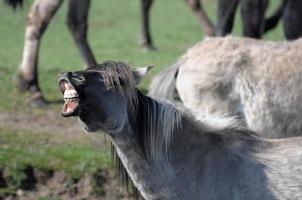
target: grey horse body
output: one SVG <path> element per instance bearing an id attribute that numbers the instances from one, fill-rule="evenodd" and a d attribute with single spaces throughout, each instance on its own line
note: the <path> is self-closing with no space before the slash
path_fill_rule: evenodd
<path id="1" fill-rule="evenodd" d="M 135 185 L 146 199 L 210 199 L 208 200 L 221 199 L 239 200 L 248 199 L 259 199 L 263 200 L 274 199 L 298 199 L 302 198 L 302 177 L 300 173 L 301 169 L 302 156 L 301 149 L 302 139 L 284 141 L 285 146 L 281 140 L 277 142 L 271 142 L 267 141 L 263 143 L 259 142 L 247 137 L 246 141 L 234 140 L 230 147 L 227 144 L 215 143 L 216 135 L 212 138 L 210 130 L 199 129 L 205 124 L 199 125 L 189 119 L 181 121 L 182 129 L 176 132 L 173 140 L 170 145 L 172 155 L 168 163 L 158 168 L 149 164 L 136 142 L 117 138 L 112 139 L 119 155 Z M 221 132 L 235 132 L 226 128 Z M 257 153 L 248 148 L 256 148 Z M 241 143 L 239 149 L 235 146 Z"/>
<path id="2" fill-rule="evenodd" d="M 189 108 L 197 112 L 205 112 L 223 114 L 225 113 L 230 115 L 239 117 L 246 123 L 248 127 L 262 134 L 262 136 L 272 138 L 296 136 L 302 134 L 302 124 L 301 117 L 302 107 L 301 103 L 302 97 L 302 55 L 299 50 L 302 46 L 302 40 L 290 42 L 268 42 L 249 39 L 227 37 L 225 38 L 209 39 L 197 44 L 179 59 L 177 63 L 154 78 L 150 90 L 149 95 L 160 98 L 171 98 L 171 92 L 175 86 L 184 105 Z M 175 79 L 168 82 L 163 80 Z"/>
<path id="3" fill-rule="evenodd" d="M 302 199 L 302 193 L 302 138 L 271 140 L 263 140 L 257 137 L 255 133 L 234 124 L 226 123 L 217 127 L 217 122 L 228 121 L 224 118 L 218 119 L 213 118 L 196 120 L 191 113 L 168 103 L 155 100 L 144 95 L 136 89 L 134 83 L 138 83 L 137 78 L 147 71 L 132 70 L 124 63 L 109 62 L 101 64 L 96 68 L 84 71 L 69 73 L 62 75 L 59 82 L 60 87 L 65 97 L 65 90 L 73 88 L 77 91 L 79 99 L 77 108 L 67 113 L 63 110 L 71 104 L 67 99 L 62 112 L 63 116 L 78 116 L 82 126 L 88 132 L 104 131 L 109 134 L 117 153 L 132 181 L 145 199 L 218 199 L 230 199 L 235 200 L 252 199 L 270 200 L 275 199 Z"/>

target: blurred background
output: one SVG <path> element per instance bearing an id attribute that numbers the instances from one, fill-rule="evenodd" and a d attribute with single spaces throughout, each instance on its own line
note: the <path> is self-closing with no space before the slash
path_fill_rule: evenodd
<path id="1" fill-rule="evenodd" d="M 83 69 L 83 63 L 81 58 L 66 25 L 66 12 L 67 6 L 65 2 L 53 18 L 47 30 L 44 34 L 40 49 L 39 60 L 39 82 L 46 99 L 54 103 L 42 108 L 30 108 L 26 101 L 28 93 L 22 94 L 17 91 L 15 79 L 21 60 L 24 41 L 24 32 L 26 24 L 26 17 L 32 2 L 29 0 L 24 2 L 22 9 L 18 8 L 14 11 L 3 3 L 0 7 L 0 148 L 0 199 L 126 199 L 131 197 L 119 186 L 112 164 L 110 153 L 110 142 L 104 136 L 95 134 L 86 134 L 80 127 L 76 119 L 63 119 L 60 115 L 62 97 L 57 85 L 58 72 Z M 153 75 L 171 64 L 192 45 L 203 39 L 204 35 L 196 18 L 183 0 L 169 0 L 155 1 L 151 11 L 151 32 L 157 51 L 142 50 L 138 42 L 141 17 L 139 0 L 92 0 L 90 9 L 88 38 L 98 63 L 108 60 L 120 60 L 131 64 L 136 67 L 154 64 L 155 66 L 151 73 L 139 87 L 146 92 L 150 81 Z M 203 7 L 213 22 L 216 22 L 217 0 L 203 0 Z M 281 22 L 275 29 L 264 35 L 264 40 L 285 40 Z M 232 35 L 242 36 L 242 24 L 238 10 Z M 280 2 L 275 0 L 270 2 L 268 11 L 265 15 L 270 15 L 278 6 Z"/>

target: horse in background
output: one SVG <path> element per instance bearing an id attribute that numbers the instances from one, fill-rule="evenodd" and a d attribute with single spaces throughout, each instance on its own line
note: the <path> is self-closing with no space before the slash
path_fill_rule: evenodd
<path id="1" fill-rule="evenodd" d="M 151 68 L 132 69 L 127 63 L 109 61 L 84 71 L 62 73 L 59 79 L 59 86 L 65 101 L 61 114 L 65 117 L 73 116 L 78 118 L 82 128 L 88 132 L 94 132 L 108 135 L 113 145 L 114 151 L 122 167 L 130 178 L 144 199 L 187 200 L 192 199 L 215 200 L 227 199 L 238 200 L 255 200 L 302 199 L 302 137 L 273 140 L 265 140 L 258 138 L 257 134 L 222 118 L 217 123 L 216 119 L 209 116 L 206 120 L 197 120 L 190 112 L 165 102 L 158 101 L 142 94 L 135 86 Z"/>
<path id="2" fill-rule="evenodd" d="M 25 32 L 25 39 L 22 60 L 20 66 L 18 77 L 18 87 L 19 91 L 28 91 L 30 95 L 29 103 L 34 107 L 39 107 L 47 105 L 47 102 L 44 98 L 38 83 L 38 53 L 41 39 L 50 21 L 64 0 L 34 0 L 32 5 L 28 14 L 27 24 Z M 87 39 L 88 23 L 87 23 L 90 4 L 90 0 L 69 0 L 68 3 L 67 20 L 67 24 L 81 55 L 86 67 L 96 64 L 96 60 L 92 52 Z M 141 45 L 149 49 L 152 49 L 151 40 L 149 30 L 149 21 L 148 12 L 152 1 L 148 0 L 141 0 L 142 29 L 141 34 Z M 207 17 L 201 8 L 199 2 L 194 0 L 187 0 L 186 2 L 190 5 L 200 20 L 201 24 L 205 26 L 204 30 L 212 35 L 214 30 Z M 5 2 L 15 8 L 19 5 L 22 5 L 23 0 L 5 0 Z"/>
<path id="3" fill-rule="evenodd" d="M 236 117 L 242 120 L 249 128 L 261 133 L 263 137 L 272 138 L 292 137 L 302 135 L 302 119 L 301 115 L 302 111 L 302 54 L 300 50 L 302 47 L 302 39 L 286 42 L 276 42 L 264 41 L 247 38 L 226 37 L 222 38 L 217 37 L 215 38 L 210 38 L 198 43 L 191 48 L 172 65 L 153 77 L 148 94 L 153 97 L 173 100 L 175 97 L 175 87 L 179 96 L 185 107 L 189 108 L 197 113 L 208 112 L 214 114 L 228 114 Z"/>
<path id="4" fill-rule="evenodd" d="M 19 91 L 27 91 L 30 93 L 29 102 L 31 106 L 36 107 L 47 106 L 47 102 L 44 98 L 38 82 L 38 55 L 40 43 L 44 32 L 52 18 L 64 0 L 34 0 L 29 12 L 25 34 L 25 39 L 22 60 L 20 66 L 18 77 L 18 87 Z M 95 65 L 96 61 L 87 39 L 88 24 L 87 23 L 90 4 L 90 0 L 68 0 L 67 24 L 77 46 L 81 56 L 86 66 Z M 245 20 L 244 31 L 244 36 L 253 36 L 257 37 L 258 33 L 264 22 L 264 14 L 266 6 L 263 6 L 267 0 L 240 0 L 241 7 L 245 7 L 256 12 L 242 12 L 242 16 Z M 141 0 L 141 45 L 148 49 L 154 49 L 151 37 L 149 25 L 149 13 L 153 0 Z M 215 28 L 205 12 L 201 3 L 199 0 L 186 0 L 186 2 L 198 18 L 202 28 L 207 35 L 215 35 Z M 219 9 L 218 20 L 218 27 L 216 31 L 218 35 L 222 34 L 219 27 L 231 27 L 233 20 L 224 20 L 233 18 L 228 15 L 233 16 L 235 6 L 228 0 L 219 0 L 218 5 Z M 5 0 L 5 2 L 11 5 L 15 8 L 19 5 L 22 5 L 22 0 Z M 276 24 L 280 16 L 276 14 L 272 21 Z M 258 26 L 253 26 L 254 20 L 250 19 L 257 19 Z M 293 17 L 288 16 L 289 21 L 293 23 L 299 22 L 292 22 Z M 275 26 L 272 25 L 267 27 L 273 28 Z M 227 33 L 228 29 L 222 33 Z M 221 23 L 225 21 L 227 23 Z M 227 26 L 225 24 L 231 24 Z M 248 29 L 248 27 L 253 27 Z"/>

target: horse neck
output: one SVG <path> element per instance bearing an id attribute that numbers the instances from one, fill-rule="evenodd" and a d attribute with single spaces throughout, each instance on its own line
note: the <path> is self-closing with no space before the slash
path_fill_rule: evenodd
<path id="1" fill-rule="evenodd" d="M 138 109 L 137 111 L 138 115 L 134 117 L 130 115 L 129 123 L 117 137 L 112 137 L 112 143 L 114 144 L 116 152 L 123 164 L 129 176 L 138 190 L 139 190 L 145 199 L 173 199 L 180 196 L 179 192 L 177 191 L 172 183 L 175 179 L 175 175 L 168 162 L 167 159 L 162 159 L 158 162 L 160 166 L 156 164 L 148 158 L 151 151 L 145 149 L 149 148 L 149 147 L 144 140 L 146 136 L 148 138 L 145 127 L 148 122 L 148 118 L 147 114 L 151 111 L 149 107 L 152 100 L 140 93 L 138 95 Z M 153 104 L 154 108 L 160 108 L 161 104 L 154 101 Z"/>
<path id="2" fill-rule="evenodd" d="M 126 170 L 128 175 L 131 179 L 134 185 L 140 192 L 142 196 L 146 199 L 173 199 L 172 191 L 174 191 L 170 186 L 169 181 L 170 183 L 171 177 L 161 176 L 161 173 L 158 173 L 158 169 L 153 166 L 146 158 L 144 153 L 137 142 L 135 138 L 130 138 L 126 140 L 122 141 L 116 138 L 112 140 L 113 144 L 115 147 L 116 152 L 123 165 Z"/>

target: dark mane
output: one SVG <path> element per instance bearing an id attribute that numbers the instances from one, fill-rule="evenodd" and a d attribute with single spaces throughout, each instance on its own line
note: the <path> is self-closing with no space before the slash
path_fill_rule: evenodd
<path id="1" fill-rule="evenodd" d="M 243 125 L 241 121 L 233 117 L 226 116 L 212 115 L 207 114 L 197 120 L 197 117 L 189 111 L 186 111 L 183 120 L 186 121 L 184 124 L 189 124 L 192 131 L 198 132 L 202 131 L 201 136 L 208 138 L 211 142 L 211 146 L 217 146 L 223 149 L 236 157 L 247 158 L 247 154 L 251 155 L 257 152 L 260 146 L 264 147 L 268 144 L 259 137 L 257 133 L 249 129 Z M 185 129 L 188 127 L 182 127 Z"/>

